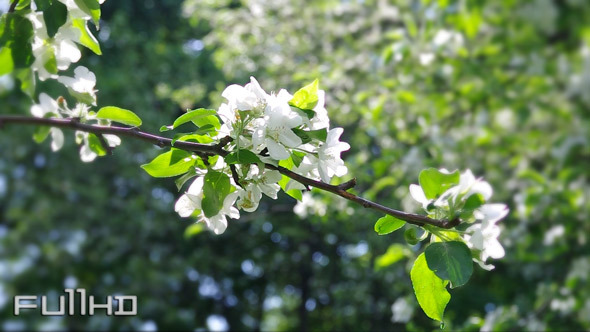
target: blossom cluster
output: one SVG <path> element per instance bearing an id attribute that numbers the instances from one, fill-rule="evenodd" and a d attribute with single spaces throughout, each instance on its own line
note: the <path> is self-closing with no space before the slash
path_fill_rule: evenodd
<path id="1" fill-rule="evenodd" d="M 87 47 L 99 55 L 100 49 L 97 40 L 89 33 L 87 25 L 90 20 L 94 20 L 97 25 L 97 18 L 90 15 L 87 8 L 81 8 L 75 0 L 58 0 L 53 6 L 62 6 L 67 13 L 65 20 L 59 27 L 55 26 L 55 18 L 45 15 L 39 6 L 31 6 L 31 11 L 24 16 L 32 23 L 32 31 L 31 46 L 34 60 L 30 67 L 40 80 L 54 79 L 65 86 L 77 102 L 75 108 L 69 108 L 63 98 L 54 99 L 44 93 L 39 94 L 38 103 L 31 106 L 31 114 L 36 117 L 74 118 L 83 123 L 94 120 L 103 125 L 110 125 L 109 121 L 95 119 L 95 113 L 90 111 L 90 106 L 97 104 L 96 91 L 96 78 L 94 73 L 84 66 L 79 66 L 74 69 L 73 76 L 61 75 L 59 71 L 64 71 L 81 59 L 81 52 L 77 44 Z M 82 162 L 91 162 L 98 156 L 97 148 L 92 148 L 93 135 L 86 132 L 77 131 L 75 135 L 77 144 L 81 145 L 80 154 Z M 47 134 L 53 139 L 51 145 L 53 152 L 58 150 L 64 145 L 64 134 L 59 128 L 51 128 Z M 114 135 L 101 135 L 104 140 L 111 148 L 120 144 L 120 139 Z M 105 0 L 98 0 L 99 5 Z M 52 18 L 51 22 L 45 21 Z"/>
<path id="2" fill-rule="evenodd" d="M 101 125 L 110 125 L 110 121 L 103 119 L 97 119 L 95 112 L 90 111 L 90 106 L 84 103 L 77 103 L 74 108 L 69 108 L 64 98 L 53 99 L 45 93 L 39 94 L 39 103 L 31 106 L 31 114 L 36 117 L 43 118 L 49 117 L 54 118 L 73 118 L 82 123 L 87 123 L 92 121 Z M 92 162 L 98 155 L 97 148 L 91 146 L 91 140 L 94 138 L 99 139 L 95 135 L 84 131 L 75 131 L 76 144 L 81 145 L 80 152 L 80 157 L 83 162 Z M 81 66 L 75 69 L 76 78 L 66 77 L 62 76 L 59 78 L 75 86 L 82 86 L 82 88 L 92 91 L 95 83 L 94 75 L 84 67 Z M 61 129 L 52 126 L 47 133 L 52 138 L 51 147 L 53 151 L 58 151 L 63 147 L 64 141 L 64 135 Z M 121 140 L 118 136 L 110 134 L 103 134 L 104 141 L 112 148 L 121 144 Z M 42 140 L 46 137 L 41 137 L 37 140 Z"/>
<path id="3" fill-rule="evenodd" d="M 491 270 L 494 266 L 486 263 L 487 258 L 499 259 L 505 256 L 505 251 L 498 239 L 502 229 L 496 224 L 510 212 L 505 204 L 495 204 L 485 203 L 492 197 L 492 188 L 486 181 L 475 177 L 469 169 L 460 174 L 458 183 L 450 187 L 436 198 L 428 199 L 422 187 L 415 184 L 410 185 L 410 193 L 414 200 L 420 203 L 428 214 L 439 218 L 455 219 L 459 215 L 464 223 L 465 230 L 461 232 L 463 240 L 469 248 L 479 253 L 478 257 L 473 259 L 484 269 Z M 451 173 L 442 168 L 439 173 L 447 175 Z"/>
<path id="4" fill-rule="evenodd" d="M 223 123 L 218 132 L 218 137 L 232 137 L 232 141 L 226 148 L 240 159 L 239 154 L 253 153 L 258 162 L 239 162 L 231 165 L 220 157 L 213 166 L 199 170 L 200 175 L 190 186 L 185 194 L 180 197 L 176 203 L 175 210 L 183 217 L 195 216 L 217 234 L 223 233 L 227 226 L 227 217 L 239 218 L 239 209 L 249 212 L 256 211 L 263 194 L 275 200 L 283 177 L 277 170 L 265 168 L 266 164 L 285 167 L 305 177 L 329 183 L 332 177 L 346 175 L 347 169 L 341 157 L 341 152 L 350 149 L 349 145 L 339 140 L 343 132 L 342 128 L 331 128 L 324 104 L 324 91 L 311 88 L 304 93 L 292 95 L 283 88 L 277 93 L 267 93 L 252 76 L 251 82 L 243 86 L 233 84 L 227 87 L 222 94 L 226 101 L 219 107 L 217 114 Z M 212 216 L 206 216 L 201 203 L 205 194 L 204 181 L 207 172 L 212 171 L 226 173 L 233 191 L 226 196 L 218 213 Z M 303 185 L 291 179 L 281 188 L 286 191 L 306 189 Z M 295 106 L 297 101 L 305 102 L 305 107 Z"/>
<path id="5" fill-rule="evenodd" d="M 67 86 L 72 87 L 72 85 L 60 80 L 57 72 L 67 70 L 71 64 L 79 61 L 81 57 L 81 52 L 76 44 L 80 44 L 89 47 L 100 54 L 100 49 L 95 39 L 87 30 L 87 22 L 93 18 L 88 13 L 79 7 L 76 1 L 72 0 L 57 0 L 67 8 L 67 17 L 65 23 L 60 26 L 55 33 L 48 33 L 48 26 L 45 20 L 46 16 L 43 11 L 37 10 L 33 10 L 26 16 L 33 25 L 32 49 L 35 59 L 31 67 L 37 74 L 40 80 L 53 79 L 57 79 Z M 98 1 L 101 5 L 105 0 Z"/>

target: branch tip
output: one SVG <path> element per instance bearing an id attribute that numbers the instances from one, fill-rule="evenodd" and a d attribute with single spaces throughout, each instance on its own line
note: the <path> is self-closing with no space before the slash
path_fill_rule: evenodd
<path id="1" fill-rule="evenodd" d="M 221 138 L 219 142 L 216 146 L 220 150 L 232 141 L 233 141 L 233 138 L 229 136 L 224 136 L 226 137 Z"/>
<path id="2" fill-rule="evenodd" d="M 354 178 L 337 186 L 340 189 L 345 191 L 350 189 L 356 186 L 357 182 L 356 183 L 356 178 Z"/>

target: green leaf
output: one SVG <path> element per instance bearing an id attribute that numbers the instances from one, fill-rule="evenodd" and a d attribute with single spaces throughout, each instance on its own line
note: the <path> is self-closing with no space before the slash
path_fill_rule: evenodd
<path id="1" fill-rule="evenodd" d="M 159 155 L 149 163 L 141 166 L 147 173 L 153 177 L 171 177 L 185 173 L 195 164 L 195 160 L 189 152 L 182 150 L 171 148 L 171 150 Z"/>
<path id="2" fill-rule="evenodd" d="M 297 110 L 303 113 L 308 119 L 312 119 L 315 115 L 316 114 L 315 111 L 306 109 L 302 109 L 294 106 L 293 105 L 289 105 L 291 106 Z"/>
<path id="3" fill-rule="evenodd" d="M 312 110 L 317 105 L 318 99 L 318 87 L 319 83 L 318 78 L 311 83 L 303 87 L 296 92 L 293 97 L 289 102 L 289 105 L 299 108 L 303 110 Z"/>
<path id="4" fill-rule="evenodd" d="M 174 122 L 171 129 L 174 129 L 181 125 L 192 121 L 196 124 L 196 120 L 198 123 L 198 119 L 201 118 L 209 116 L 214 116 L 218 113 L 214 110 L 210 109 L 204 109 L 200 109 L 190 110 L 186 113 L 177 118 Z"/>
<path id="5" fill-rule="evenodd" d="M 105 156 L 107 153 L 107 151 L 103 145 L 100 140 L 95 134 L 89 133 L 88 140 L 89 145 L 90 149 L 94 152 L 99 156 Z"/>
<path id="6" fill-rule="evenodd" d="M 75 98 L 78 102 L 82 103 L 95 105 L 96 101 L 96 96 L 91 94 L 87 92 L 81 93 L 74 90 L 68 87 L 68 91 L 71 96 Z"/>
<path id="7" fill-rule="evenodd" d="M 257 155 L 252 152 L 248 150 L 242 149 L 238 150 L 240 151 L 233 152 L 224 157 L 226 163 L 231 164 L 249 164 L 260 163 L 261 161 Z"/>
<path id="8" fill-rule="evenodd" d="M 24 9 L 30 5 L 31 0 L 20 0 L 17 5 L 15 9 L 17 11 Z"/>
<path id="9" fill-rule="evenodd" d="M 0 76 L 7 74 L 12 72 L 14 68 L 14 64 L 13 62 L 11 49 L 8 47 L 4 47 L 0 49 Z"/>
<path id="10" fill-rule="evenodd" d="M 404 238 L 407 243 L 411 245 L 414 245 L 421 241 L 420 240 L 417 236 L 415 228 L 409 228 L 404 231 Z"/>
<path id="11" fill-rule="evenodd" d="M 218 117 L 214 115 L 207 115 L 209 116 L 200 117 L 193 120 L 191 121 L 200 128 L 206 127 L 207 126 L 211 126 L 212 128 L 219 129 L 221 126 L 221 124 Z M 209 132 L 215 132 L 215 130 L 209 130 Z"/>
<path id="12" fill-rule="evenodd" d="M 393 244 L 387 249 L 386 253 L 380 256 L 376 257 L 375 264 L 375 270 L 380 270 L 397 262 L 404 258 L 408 253 L 408 249 L 406 246 L 399 244 Z"/>
<path id="13" fill-rule="evenodd" d="M 33 36 L 34 32 L 32 24 L 27 18 L 15 13 L 7 13 L 5 21 L 2 22 L 3 27 L 2 35 L 0 40 L 8 46 L 9 46 L 11 50 L 13 63 L 15 68 L 27 68 L 31 66 L 35 59 L 32 50 L 31 40 Z"/>
<path id="14" fill-rule="evenodd" d="M 316 130 L 306 131 L 300 129 L 294 128 L 292 130 L 297 136 L 301 138 L 303 144 L 310 142 L 313 138 L 320 141 L 325 142 L 327 138 L 327 129 L 325 128 Z"/>
<path id="15" fill-rule="evenodd" d="M 188 134 L 182 133 L 178 133 L 180 134 L 175 135 L 171 143 L 173 145 L 178 141 L 185 141 L 190 142 L 201 143 L 205 144 L 210 143 L 214 141 L 214 139 L 208 136 L 194 133 Z"/>
<path id="16" fill-rule="evenodd" d="M 221 209 L 222 209 L 224 200 L 231 191 L 231 186 L 229 177 L 225 173 L 219 172 L 209 169 L 208 173 L 205 176 L 203 190 L 204 196 L 201 203 L 203 211 L 206 217 L 212 217 L 218 214 Z"/>
<path id="17" fill-rule="evenodd" d="M 420 172 L 419 178 L 419 182 L 424 192 L 427 199 L 433 199 L 438 197 L 447 190 L 453 186 L 458 184 L 460 176 L 458 171 L 449 174 L 443 173 L 438 170 L 434 168 L 429 168 Z"/>
<path id="18" fill-rule="evenodd" d="M 193 168 L 189 169 L 190 170 L 175 180 L 176 188 L 177 186 L 178 191 L 180 191 L 186 182 L 196 176 L 197 176 L 196 170 Z"/>
<path id="19" fill-rule="evenodd" d="M 81 19 L 74 19 L 72 22 L 73 27 L 77 28 L 81 32 L 79 43 L 92 51 L 98 55 L 102 55 L 99 43 L 92 33 L 90 31 L 85 20 Z"/>
<path id="20" fill-rule="evenodd" d="M 463 242 L 457 241 L 451 241 L 447 242 L 440 242 L 432 243 L 425 249 L 425 255 L 428 266 L 437 276 L 444 280 L 449 280 L 451 283 L 451 288 L 462 286 L 468 281 L 473 271 L 473 264 L 470 250 Z"/>
<path id="21" fill-rule="evenodd" d="M 66 5 L 56 0 L 51 3 L 46 9 L 41 9 L 43 12 L 43 17 L 45 22 L 48 35 L 51 38 L 53 38 L 61 26 L 66 23 L 67 19 L 67 13 L 68 13 Z"/>
<path id="22" fill-rule="evenodd" d="M 375 231 L 380 235 L 388 234 L 393 232 L 404 226 L 406 222 L 400 219 L 394 217 L 390 215 L 386 215 L 377 221 L 374 227 Z"/>
<path id="23" fill-rule="evenodd" d="M 48 136 L 50 132 L 51 128 L 52 127 L 44 126 L 40 126 L 42 127 L 37 127 L 33 135 L 33 137 L 34 141 L 38 143 L 42 143 Z"/>
<path id="24" fill-rule="evenodd" d="M 40 11 L 44 11 L 48 9 L 51 5 L 52 0 L 35 0 L 35 5 L 36 5 L 38 10 Z"/>
<path id="25" fill-rule="evenodd" d="M 193 223 L 185 229 L 184 235 L 185 239 L 188 239 L 197 235 L 207 229 L 203 223 Z"/>
<path id="26" fill-rule="evenodd" d="M 278 183 L 282 190 L 290 196 L 294 198 L 299 201 L 302 201 L 302 194 L 301 190 L 295 189 L 285 190 L 286 186 L 290 179 L 290 178 L 282 174 L 282 178 Z"/>
<path id="27" fill-rule="evenodd" d="M 21 90 L 26 93 L 29 97 L 34 98 L 35 94 L 35 79 L 33 70 L 30 68 L 25 68 L 27 69 L 22 69 L 15 71 L 15 75 L 19 80 L 21 82 L 20 87 Z"/>
<path id="28" fill-rule="evenodd" d="M 435 320 L 442 321 L 443 319 L 444 311 L 451 297 L 446 288 L 446 282 L 441 279 L 432 271 L 428 267 L 424 252 L 415 261 L 410 273 L 411 279 L 416 297 L 419 304 L 427 316 Z"/>
<path id="29" fill-rule="evenodd" d="M 291 156 L 293 163 L 296 167 L 299 167 L 304 158 L 306 154 L 306 153 L 298 151 L 292 151 Z"/>
<path id="30" fill-rule="evenodd" d="M 88 15 L 90 15 L 93 21 L 98 28 L 99 24 L 99 21 L 101 13 L 100 6 L 98 0 L 73 0 L 80 9 L 81 10 Z"/>
<path id="31" fill-rule="evenodd" d="M 48 52 L 49 57 L 46 62 L 45 61 L 44 67 L 49 73 L 53 74 L 57 74 L 58 70 L 57 65 L 57 61 L 54 50 L 53 48 L 51 52 Z"/>
<path id="32" fill-rule="evenodd" d="M 478 193 L 477 193 L 470 195 L 465 202 L 463 209 L 465 210 L 472 211 L 478 208 L 484 204 L 485 202 L 484 196 Z"/>
<path id="33" fill-rule="evenodd" d="M 295 167 L 295 164 L 291 156 L 289 158 L 282 160 L 279 161 L 278 165 L 287 169 L 290 170 L 294 167 Z"/>
<path id="34" fill-rule="evenodd" d="M 107 106 L 100 109 L 96 115 L 97 118 L 102 119 L 106 119 L 121 123 L 127 125 L 137 127 L 141 125 L 142 121 L 136 114 L 129 110 L 124 109 L 113 106 Z"/>

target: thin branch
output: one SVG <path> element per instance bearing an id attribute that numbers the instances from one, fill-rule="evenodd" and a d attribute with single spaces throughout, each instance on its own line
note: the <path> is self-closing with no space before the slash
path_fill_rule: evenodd
<path id="1" fill-rule="evenodd" d="M 100 143 L 107 153 L 108 155 L 112 155 L 112 152 L 114 148 L 110 146 L 104 137 L 105 136 L 98 134 L 100 135 L 96 135 L 98 138 Z"/>
<path id="2" fill-rule="evenodd" d="M 15 11 L 15 9 L 19 2 L 19 0 L 14 0 L 11 4 L 8 10 L 8 13 L 11 13 Z"/>
<path id="3" fill-rule="evenodd" d="M 43 118 L 20 116 L 0 116 L 0 129 L 5 124 L 39 125 L 78 130 L 96 134 L 100 137 L 104 134 L 111 134 L 139 139 L 161 147 L 171 147 L 201 154 L 225 156 L 230 153 L 222 148 L 231 141 L 231 137 L 223 137 L 219 143 L 212 145 L 181 141 L 175 141 L 173 145 L 171 139 L 140 131 L 136 128 L 132 128 L 112 126 L 103 126 L 84 124 L 71 119 Z M 332 193 L 363 206 L 392 216 L 418 226 L 431 225 L 446 229 L 457 226 L 461 221 L 457 218 L 450 220 L 432 219 L 423 215 L 408 213 L 393 209 L 368 200 L 347 191 L 356 185 L 356 180 L 354 179 L 339 185 L 333 185 L 305 177 L 280 166 L 265 164 L 267 168 L 277 170 L 282 174 L 306 186 L 311 186 Z"/>

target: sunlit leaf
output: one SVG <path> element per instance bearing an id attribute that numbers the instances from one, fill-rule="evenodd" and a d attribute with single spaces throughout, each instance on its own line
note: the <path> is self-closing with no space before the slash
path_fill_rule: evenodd
<path id="1" fill-rule="evenodd" d="M 318 101 L 318 90 L 319 80 L 317 79 L 311 83 L 303 87 L 296 92 L 293 97 L 289 102 L 290 105 L 299 108 L 303 110 L 312 110 L 317 105 Z"/>
<path id="2" fill-rule="evenodd" d="M 469 279 L 473 271 L 473 263 L 470 250 L 463 242 L 454 241 L 448 242 L 440 242 L 432 243 L 425 249 L 425 256 L 429 269 L 433 271 L 439 277 L 444 280 L 450 280 L 452 288 L 464 285 Z"/>
<path id="3" fill-rule="evenodd" d="M 141 166 L 148 174 L 154 177 L 170 177 L 186 173 L 194 164 L 195 160 L 189 152 L 173 148 L 170 151 L 160 154 L 149 163 Z"/>
<path id="4" fill-rule="evenodd" d="M 97 118 L 102 119 L 106 119 L 128 125 L 136 127 L 140 126 L 142 124 L 142 120 L 134 113 L 132 111 L 113 106 L 107 106 L 100 109 L 96 115 Z"/>
<path id="5" fill-rule="evenodd" d="M 414 263 L 410 273 L 412 283 L 416 297 L 420 306 L 426 314 L 429 317 L 435 320 L 443 321 L 444 311 L 451 297 L 446 288 L 447 282 L 441 279 L 432 271 L 428 267 L 424 253 L 421 253 Z"/>
<path id="6" fill-rule="evenodd" d="M 442 172 L 434 168 L 429 168 L 420 172 L 419 179 L 420 186 L 421 186 L 427 199 L 432 199 L 436 198 L 447 190 L 453 186 L 458 184 L 459 182 L 460 175 L 458 171 L 448 174 Z"/>
<path id="7" fill-rule="evenodd" d="M 224 200 L 231 191 L 231 186 L 229 177 L 225 173 L 219 172 L 210 169 L 205 176 L 204 181 L 203 190 L 204 196 L 201 203 L 203 211 L 206 217 L 212 217 L 218 214 L 221 209 L 222 209 Z"/>
<path id="8" fill-rule="evenodd" d="M 374 227 L 375 230 L 379 235 L 383 235 L 391 233 L 400 228 L 404 226 L 406 222 L 400 219 L 394 217 L 390 215 L 386 215 L 377 221 Z"/>

